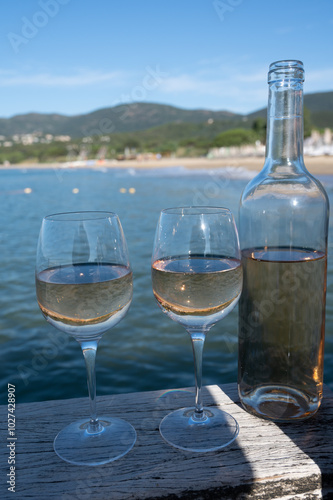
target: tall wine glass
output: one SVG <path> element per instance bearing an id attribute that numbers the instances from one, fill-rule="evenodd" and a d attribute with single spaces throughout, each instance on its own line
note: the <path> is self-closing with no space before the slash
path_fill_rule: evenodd
<path id="1" fill-rule="evenodd" d="M 132 298 L 132 276 L 124 234 L 117 214 L 105 212 L 78 212 L 49 215 L 43 219 L 37 248 L 36 281 L 37 301 L 46 320 L 60 330 L 74 337 L 80 344 L 86 364 L 88 387 L 90 402 L 90 418 L 85 418 L 72 423 L 59 432 L 54 441 L 54 448 L 59 457 L 68 462 L 80 465 L 97 465 L 107 463 L 122 457 L 133 447 L 136 440 L 136 433 L 133 427 L 124 420 L 114 417 L 96 417 L 96 393 L 95 360 L 98 343 L 104 333 L 118 323 L 128 311 Z"/>
<path id="2" fill-rule="evenodd" d="M 202 382 L 202 356 L 205 337 L 210 328 L 228 314 L 235 306 L 240 296 L 242 287 L 242 272 L 238 234 L 232 213 L 227 208 L 203 207 L 168 208 L 161 212 L 156 231 L 152 260 L 152 281 L 154 294 L 161 309 L 173 320 L 183 325 L 190 335 L 194 357 L 196 389 L 194 407 L 178 409 L 165 417 L 160 424 L 160 432 L 163 438 L 174 447 L 195 452 L 204 452 L 215 451 L 228 445 L 237 437 L 239 429 L 237 422 L 232 416 L 216 407 L 203 408 L 201 392 Z"/>

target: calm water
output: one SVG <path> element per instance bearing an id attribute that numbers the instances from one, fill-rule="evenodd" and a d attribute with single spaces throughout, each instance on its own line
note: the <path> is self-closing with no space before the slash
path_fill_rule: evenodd
<path id="1" fill-rule="evenodd" d="M 42 217 L 53 212 L 84 210 L 106 210 L 118 212 L 128 243 L 134 276 L 134 295 L 132 305 L 125 319 L 102 337 L 97 354 L 97 395 L 125 392 L 164 389 L 194 385 L 192 352 L 188 336 L 181 326 L 174 323 L 159 310 L 152 293 L 150 274 L 150 260 L 155 229 L 160 209 L 167 207 L 192 204 L 228 206 L 237 216 L 239 197 L 251 174 L 231 169 L 215 172 L 191 172 L 180 168 L 169 170 L 137 170 L 131 169 L 103 170 L 65 170 L 61 169 L 0 171 L 1 181 L 0 246 L 2 261 L 0 288 L 0 320 L 2 365 L 1 376 L 2 387 L 9 382 L 16 385 L 17 402 L 23 402 L 86 396 L 87 392 L 83 357 L 77 342 L 53 328 L 43 319 L 35 299 L 34 274 L 36 244 Z M 235 382 L 237 378 L 237 310 L 235 310 L 208 333 L 204 354 L 204 384 Z M 329 239 L 328 281 L 325 359 L 325 381 L 333 390 L 333 232 L 331 228 Z M 322 178 L 333 208 L 333 177 Z"/>

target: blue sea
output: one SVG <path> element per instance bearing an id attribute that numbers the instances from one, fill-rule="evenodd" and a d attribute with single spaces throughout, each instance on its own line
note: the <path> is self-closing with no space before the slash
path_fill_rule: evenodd
<path id="1" fill-rule="evenodd" d="M 185 205 L 209 205 L 230 207 L 237 219 L 239 198 L 243 189 L 254 173 L 241 169 L 227 168 L 219 170 L 188 170 L 180 166 L 175 168 L 159 169 L 114 168 L 68 169 L 64 168 L 0 170 L 0 196 L 2 208 L 0 214 L 0 245 L 2 264 L 1 268 L 0 295 L 1 386 L 6 387 L 7 383 L 15 384 L 17 403 L 87 396 L 84 360 L 79 345 L 75 340 L 56 330 L 44 320 L 36 302 L 34 277 L 36 246 L 42 217 L 57 212 L 85 210 L 108 210 L 118 213 L 126 236 L 134 278 L 134 293 L 132 305 L 126 317 L 116 326 L 104 335 L 99 345 L 96 363 L 97 395 L 175 388 L 194 385 L 193 361 L 190 340 L 184 329 L 164 315 L 158 307 L 152 293 L 150 273 L 151 255 L 155 229 L 160 210 L 167 207 Z M 237 308 L 209 332 L 204 349 L 203 384 L 216 384 L 237 382 Z M 329 241 L 325 358 L 325 381 L 333 390 L 333 218 L 331 214 Z M 326 188 L 333 208 L 333 176 L 319 177 Z M 5 393 L 3 389 L 1 403 L 6 404 Z"/>

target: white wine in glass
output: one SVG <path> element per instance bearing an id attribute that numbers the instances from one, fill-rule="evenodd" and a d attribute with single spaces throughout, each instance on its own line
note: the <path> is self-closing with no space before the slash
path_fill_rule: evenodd
<path id="1" fill-rule="evenodd" d="M 95 360 L 98 343 L 104 333 L 118 323 L 128 311 L 132 298 L 132 273 L 129 262 L 126 242 L 117 214 L 105 212 L 78 212 L 50 215 L 43 219 L 37 250 L 36 277 L 36 291 L 38 303 L 45 318 L 58 329 L 71 335 L 79 342 L 86 362 L 88 389 L 90 400 L 90 417 L 72 423 L 59 432 L 54 442 L 54 448 L 59 457 L 70 463 L 80 465 L 98 465 L 110 462 L 121 457 L 131 450 L 136 440 L 136 433 L 133 427 L 124 420 L 114 417 L 97 417 L 96 406 Z"/>
<path id="2" fill-rule="evenodd" d="M 216 407 L 204 408 L 201 396 L 202 374 L 202 356 L 204 343 L 207 333 L 213 325 L 229 313 L 236 305 L 242 291 L 242 271 L 237 230 L 232 213 L 228 209 L 212 207 L 183 207 L 162 210 L 156 231 L 152 261 L 152 281 L 154 295 L 160 307 L 170 318 L 184 326 L 190 335 L 193 349 L 196 385 L 195 406 L 191 408 L 183 408 L 175 411 L 165 417 L 160 424 L 160 434 L 171 445 L 184 450 L 202 452 L 215 451 L 228 445 L 237 437 L 239 428 L 237 422 L 232 416 Z"/>

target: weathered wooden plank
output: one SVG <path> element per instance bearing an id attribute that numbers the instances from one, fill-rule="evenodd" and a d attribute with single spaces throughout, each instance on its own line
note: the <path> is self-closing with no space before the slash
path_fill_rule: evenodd
<path id="1" fill-rule="evenodd" d="M 185 452 L 172 448 L 163 441 L 158 432 L 159 423 L 166 414 L 174 409 L 193 404 L 193 389 L 125 394 L 98 398 L 98 415 L 112 415 L 125 418 L 136 428 L 138 436 L 136 446 L 126 456 L 115 462 L 100 467 L 74 466 L 60 460 L 53 450 L 53 439 L 59 430 L 72 421 L 89 413 L 88 398 L 16 405 L 16 497 L 21 500 L 30 499 L 84 500 L 175 499 L 286 499 L 333 498 L 333 394 L 327 389 L 322 406 L 317 415 L 305 422 L 279 425 L 249 415 L 239 405 L 236 384 L 221 386 L 210 386 L 203 389 L 205 405 L 218 405 L 233 415 L 241 426 L 237 440 L 224 450 L 215 453 L 201 454 Z M 7 489 L 5 476 L 8 472 L 7 423 L 7 409 L 4 405 L 0 410 L 0 420 L 2 441 L 1 458 L 2 465 L 1 498 L 16 498 Z"/>

